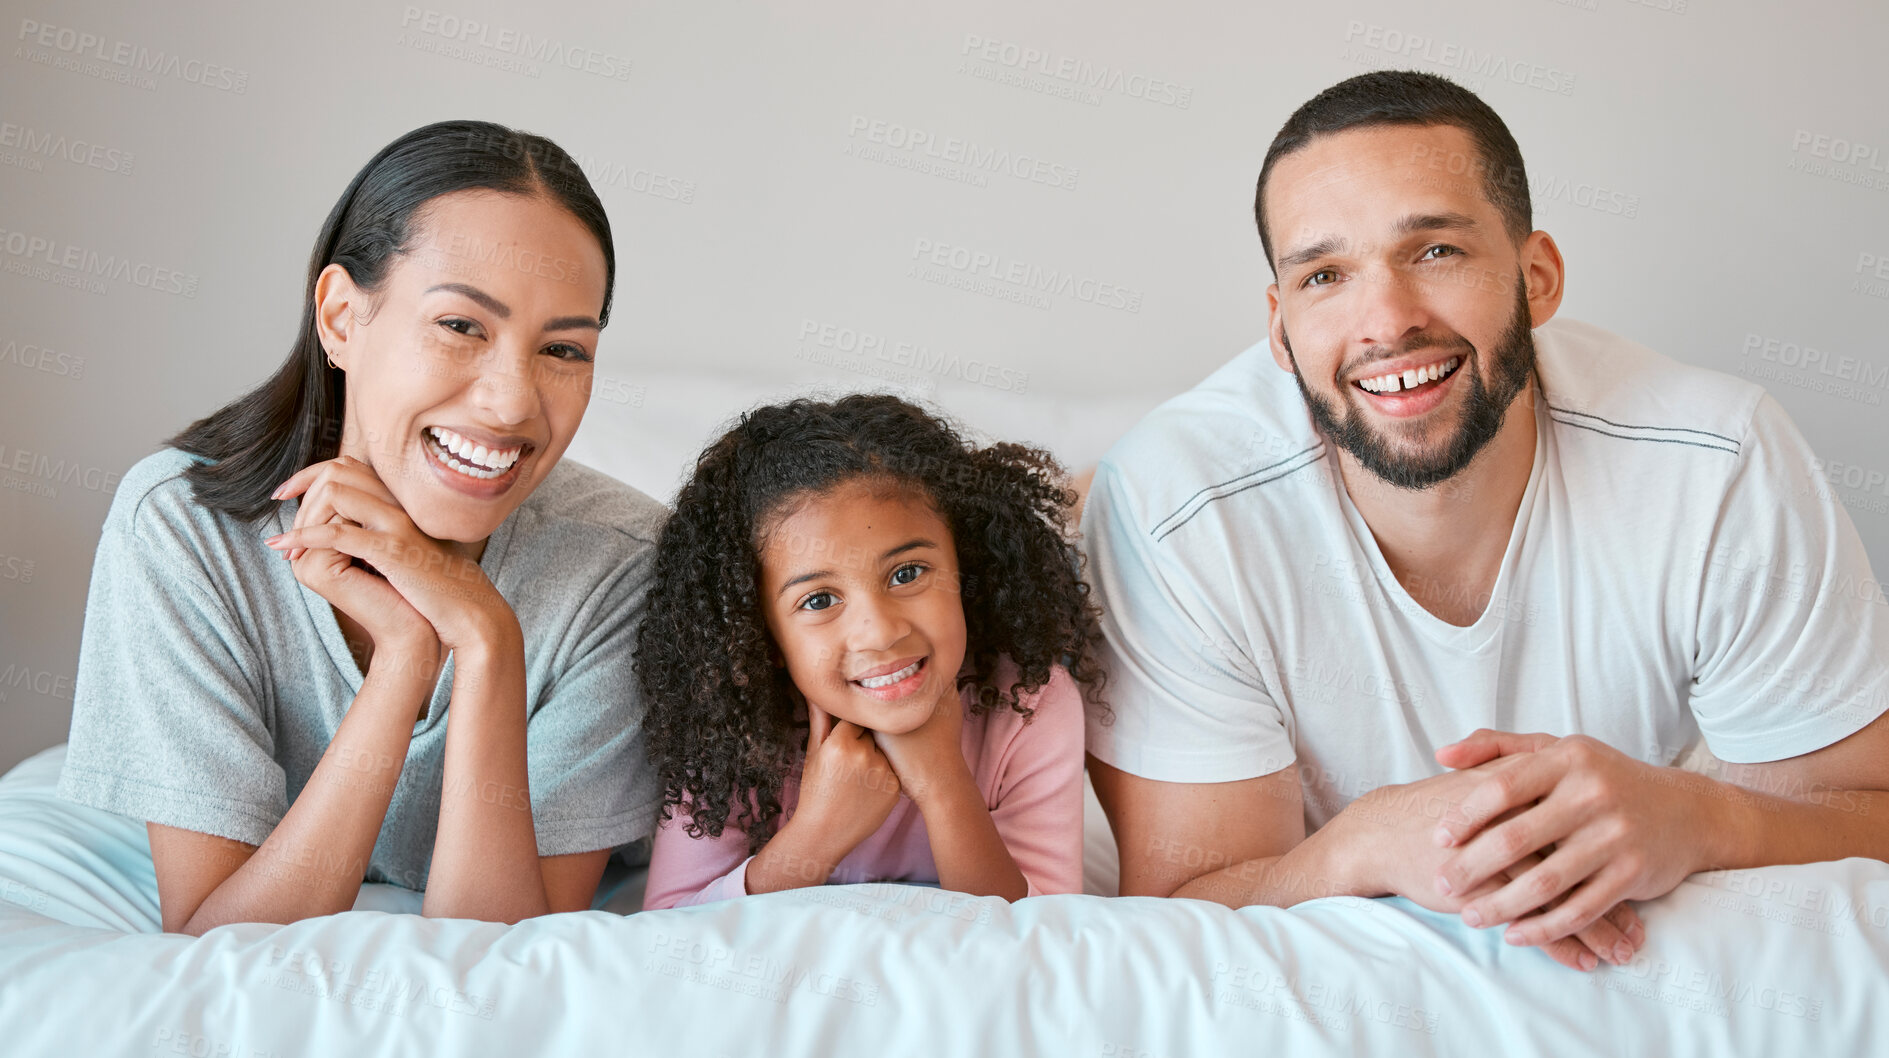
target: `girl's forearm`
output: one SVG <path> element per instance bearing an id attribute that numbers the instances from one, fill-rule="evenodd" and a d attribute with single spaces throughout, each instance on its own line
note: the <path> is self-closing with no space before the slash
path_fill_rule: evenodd
<path id="1" fill-rule="evenodd" d="M 406 757 L 414 716 L 432 688 L 426 665 L 390 650 L 377 655 L 314 772 L 268 838 L 198 906 L 180 930 L 196 936 L 218 925 L 236 922 L 287 922 L 349 910 L 355 902 Z"/>
<path id="2" fill-rule="evenodd" d="M 840 862 L 852 848 L 839 848 L 799 815 L 790 818 L 747 864 L 744 885 L 750 895 L 824 885 Z"/>
<path id="3" fill-rule="evenodd" d="M 422 913 L 434 917 L 453 917 L 510 922 L 548 913 L 549 905 L 533 823 L 526 757 L 525 679 L 522 636 L 501 634 L 491 641 L 455 651 L 455 677 L 448 719 L 439 820 Z"/>
<path id="4" fill-rule="evenodd" d="M 926 824 L 932 854 L 942 888 L 983 896 L 999 896 L 1012 902 L 1028 894 L 1028 883 L 1004 843 L 988 810 L 967 769 L 960 777 L 934 785 L 917 803 Z"/>

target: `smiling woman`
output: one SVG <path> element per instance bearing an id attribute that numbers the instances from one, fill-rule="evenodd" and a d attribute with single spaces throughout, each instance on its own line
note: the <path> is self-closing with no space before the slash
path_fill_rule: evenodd
<path id="1" fill-rule="evenodd" d="M 650 833 L 659 796 L 643 750 L 642 707 L 630 661 L 654 544 L 666 510 L 649 496 L 562 457 L 587 407 L 599 335 L 609 316 L 615 262 L 609 225 L 595 193 L 569 155 L 547 139 L 489 123 L 453 120 L 419 128 L 388 145 L 359 172 L 327 218 L 310 261 L 299 338 L 285 363 L 258 388 L 191 426 L 126 474 L 103 528 L 88 598 L 63 796 L 147 821 L 166 930 L 196 933 L 229 921 L 284 922 L 349 909 L 364 880 L 425 890 L 425 914 L 506 921 L 589 906 L 610 850 Z"/>

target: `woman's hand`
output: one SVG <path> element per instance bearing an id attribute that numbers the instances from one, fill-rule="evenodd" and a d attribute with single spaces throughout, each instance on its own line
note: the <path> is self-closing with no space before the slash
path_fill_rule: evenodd
<path id="1" fill-rule="evenodd" d="M 264 541 L 296 561 L 298 579 L 309 556 L 324 551 L 331 555 L 318 563 L 333 583 L 341 582 L 346 570 L 377 581 L 373 573 L 353 566 L 350 559 L 360 559 L 386 579 L 382 582 L 429 626 L 448 651 L 490 642 L 506 630 L 516 631 L 516 616 L 476 562 L 458 554 L 421 532 L 369 465 L 346 455 L 307 466 L 278 487 L 274 498 L 302 495 L 294 529 Z M 329 599 L 372 630 L 368 615 L 333 598 Z M 386 602 L 386 594 L 368 597 L 364 588 L 358 600 L 371 605 Z"/>
<path id="2" fill-rule="evenodd" d="M 951 784 L 971 784 L 974 780 L 962 748 L 964 708 L 959 695 L 948 688 L 940 697 L 926 721 L 909 732 L 894 735 L 873 731 L 872 738 L 893 768 L 903 791 L 922 811 L 933 793 Z"/>
<path id="3" fill-rule="evenodd" d="M 836 863 L 883 824 L 899 801 L 902 780 L 875 742 L 872 732 L 840 719 L 808 700 L 809 733 L 795 816 L 817 827 L 823 845 L 839 853 L 833 858 Z"/>
<path id="4" fill-rule="evenodd" d="M 438 658 L 439 640 L 434 628 L 387 579 L 355 564 L 350 556 L 328 547 L 299 547 L 285 553 L 290 559 L 295 578 L 365 628 L 377 652 L 390 657 L 397 651 L 418 666 Z M 298 508 L 294 529 L 312 524 L 316 515 L 306 501 Z M 322 516 L 324 521 L 343 521 L 342 516 L 330 510 Z"/>

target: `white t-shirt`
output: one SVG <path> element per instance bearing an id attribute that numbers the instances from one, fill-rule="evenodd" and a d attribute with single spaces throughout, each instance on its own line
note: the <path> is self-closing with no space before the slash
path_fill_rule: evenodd
<path id="1" fill-rule="evenodd" d="M 1092 707 L 1086 736 L 1090 753 L 1130 773 L 1160 781 L 1210 783 L 1259 777 L 1297 763 L 1308 828 L 1317 828 L 1363 792 L 1440 773 L 1432 752 L 1481 728 L 1589 735 L 1647 763 L 1669 764 L 1700 735 L 1720 760 L 1755 763 L 1792 757 L 1838 742 L 1889 709 L 1889 601 L 1846 514 L 1816 473 L 1810 448 L 1779 405 L 1755 384 L 1679 363 L 1589 324 L 1555 319 L 1535 331 L 1542 393 L 1533 466 L 1492 594 L 1475 624 L 1458 628 L 1425 611 L 1397 581 L 1342 484 L 1335 451 L 1315 430 L 1295 382 L 1259 343 L 1156 410 L 1113 447 L 1100 464 L 1081 520 L 1092 580 L 1103 609 L 1112 724 Z"/>

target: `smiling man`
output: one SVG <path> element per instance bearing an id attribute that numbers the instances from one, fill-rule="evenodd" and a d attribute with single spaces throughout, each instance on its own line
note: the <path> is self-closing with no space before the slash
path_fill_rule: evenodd
<path id="1" fill-rule="evenodd" d="M 1141 422 L 1100 463 L 1082 521 L 1105 616 L 1111 709 L 1091 711 L 1088 763 L 1122 851 L 1122 892 L 1285 906 L 1324 895 L 1401 895 L 1585 969 L 1630 958 L 1645 934 L 1626 901 L 1659 897 L 1693 871 L 1889 854 L 1889 606 L 1850 520 L 1820 483 L 1811 450 L 1778 404 L 1755 385 L 1678 362 L 1594 326 L 1556 319 L 1566 272 L 1554 239 L 1533 227 L 1522 157 L 1506 126 L 1475 94 L 1432 74 L 1384 71 L 1347 79 L 1301 106 L 1272 141 L 1259 177 L 1255 214 L 1275 283 L 1267 289 L 1270 336 Z M 1672 767 L 1702 736 L 1704 769 Z"/>

